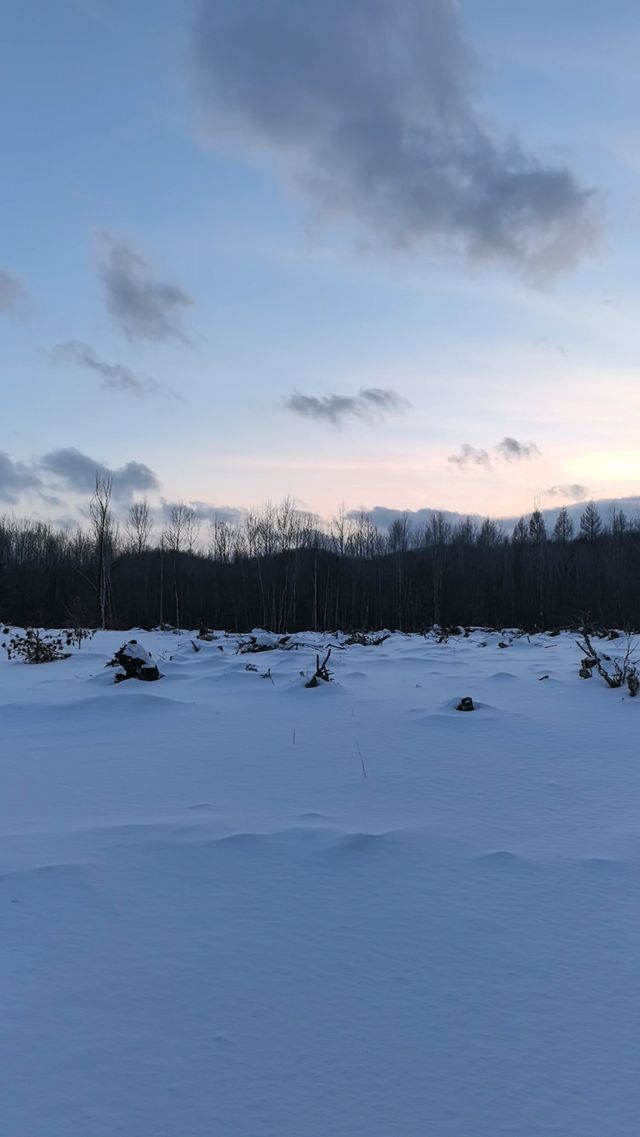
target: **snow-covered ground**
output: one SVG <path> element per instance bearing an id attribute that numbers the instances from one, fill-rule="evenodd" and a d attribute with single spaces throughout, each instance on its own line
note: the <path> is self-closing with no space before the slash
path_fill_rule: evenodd
<path id="1" fill-rule="evenodd" d="M 188 635 L 138 633 L 158 659 L 165 678 L 156 683 L 120 682 L 103 663 L 124 640 L 122 633 L 101 633 L 66 661 L 33 667 L 0 659 L 0 1037 L 0 1132 L 10 1137 L 633 1137 L 640 1127 L 640 700 L 577 676 L 580 654 L 572 636 L 519 638 L 502 650 L 499 635 L 478 633 L 446 642 L 395 634 L 380 646 L 333 648 L 333 683 L 307 690 L 299 673 L 313 671 L 316 647 L 332 637 L 298 636 L 299 649 L 240 656 L 234 638 L 219 638 L 194 652 Z M 458 713 L 454 706 L 467 694 L 477 703 L 475 714 Z"/>

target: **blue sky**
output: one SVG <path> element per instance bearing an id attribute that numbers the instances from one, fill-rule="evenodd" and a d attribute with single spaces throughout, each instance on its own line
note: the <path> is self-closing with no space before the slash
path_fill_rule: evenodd
<path id="1" fill-rule="evenodd" d="M 0 53 L 4 223 L 0 248 L 0 331 L 2 342 L 0 505 L 22 512 L 66 518 L 83 503 L 91 463 L 120 471 L 123 503 L 141 496 L 240 507 L 288 495 L 326 516 L 340 505 L 418 509 L 425 506 L 506 516 L 554 503 L 578 493 L 606 498 L 638 493 L 640 460 L 637 444 L 637 247 L 640 222 L 637 52 L 640 24 L 634 5 L 490 0 L 398 0 L 392 17 L 384 0 L 356 0 L 363 21 L 344 29 L 344 5 L 261 1 L 6 0 Z M 517 139 L 525 173 L 516 186 L 528 221 L 501 222 L 515 185 L 506 140 Z M 554 257 L 536 255 L 554 226 Z M 520 450 L 499 450 L 505 436 L 519 442 Z M 411 143 L 426 123 L 431 141 Z M 480 169 L 490 149 L 490 176 Z"/>

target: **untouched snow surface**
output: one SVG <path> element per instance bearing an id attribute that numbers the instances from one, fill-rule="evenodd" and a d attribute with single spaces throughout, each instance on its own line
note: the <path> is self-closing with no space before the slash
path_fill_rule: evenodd
<path id="1" fill-rule="evenodd" d="M 101 633 L 66 661 L 40 666 L 0 661 L 1 1132 L 9 1137 L 624 1137 L 638 1135 L 640 1117 L 640 700 L 577 677 L 579 653 L 572 636 L 519 638 L 505 651 L 498 635 L 478 633 L 444 643 L 396 634 L 380 646 L 335 648 L 330 663 L 336 682 L 307 691 L 299 673 L 313 671 L 315 648 L 334 639 L 306 634 L 297 650 L 238 656 L 235 639 L 222 637 L 194 652 L 188 635 Z M 156 656 L 165 677 L 157 683 L 115 682 L 104 661 L 133 634 Z M 466 694 L 479 706 L 472 715 L 453 709 Z M 273 679 L 244 670 L 248 662 Z"/>

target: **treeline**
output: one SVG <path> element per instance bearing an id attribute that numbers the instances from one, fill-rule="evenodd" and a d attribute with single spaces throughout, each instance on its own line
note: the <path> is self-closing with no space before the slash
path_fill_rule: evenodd
<path id="1" fill-rule="evenodd" d="M 553 531 L 548 533 L 541 512 L 520 519 L 512 533 L 490 518 L 477 526 L 470 518 L 453 525 L 436 513 L 422 530 L 413 530 L 405 517 L 394 522 L 387 533 L 379 531 L 365 512 L 355 517 L 341 513 L 326 527 L 288 502 L 248 512 L 237 526 L 216 519 L 204 530 L 193 510 L 183 505 L 174 507 L 162 531 L 154 534 L 151 511 L 145 503 L 134 504 L 123 527 L 115 523 L 108 479 L 98 479 L 90 508 L 90 527 L 69 532 L 40 521 L 0 518 L 0 621 L 23 626 L 153 627 L 160 624 L 245 630 L 258 625 L 282 632 L 309 629 L 369 629 L 385 627 L 420 631 L 436 623 L 499 627 L 550 628 L 585 623 L 640 628 L 640 525 L 615 510 L 605 524 L 593 502 L 586 507 L 575 533 L 568 511 L 561 510 Z"/>

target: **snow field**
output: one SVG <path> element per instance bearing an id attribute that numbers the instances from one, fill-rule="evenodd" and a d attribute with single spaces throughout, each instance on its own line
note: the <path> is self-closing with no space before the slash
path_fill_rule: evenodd
<path id="1" fill-rule="evenodd" d="M 640 759 L 637 744 L 640 701 L 576 676 L 580 654 L 571 635 L 516 638 L 505 651 L 497 634 L 474 631 L 468 639 L 393 635 L 380 646 L 342 648 L 336 636 L 296 635 L 297 650 L 236 655 L 237 638 L 221 636 L 194 653 L 190 634 L 101 632 L 65 661 L 34 667 L 0 660 L 0 910 L 2 921 L 0 1130 L 12 1137 L 528 1137 L 636 1137 L 640 1112 Z M 132 635 L 155 655 L 165 678 L 156 683 L 120 682 L 103 663 Z M 308 691 L 299 672 L 313 673 L 316 651 L 331 643 L 333 683 Z M 461 715 L 454 708 L 462 695 L 472 695 L 478 711 Z"/>

